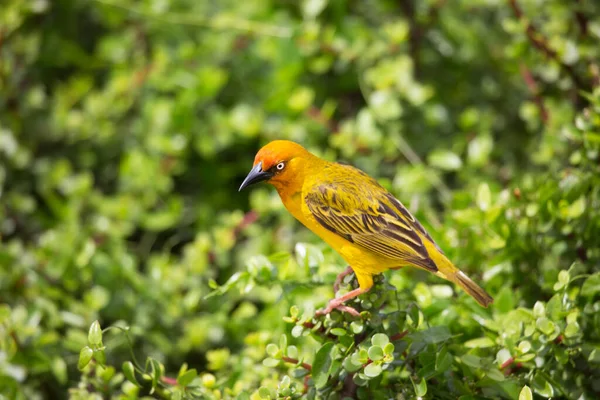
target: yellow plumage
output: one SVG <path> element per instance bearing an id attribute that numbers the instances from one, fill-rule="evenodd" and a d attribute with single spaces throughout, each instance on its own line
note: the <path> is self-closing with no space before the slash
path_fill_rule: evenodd
<path id="1" fill-rule="evenodd" d="M 423 227 L 396 198 L 365 173 L 353 167 L 320 159 L 295 143 L 287 141 L 274 141 L 262 148 L 255 158 L 255 166 L 241 188 L 257 181 L 266 180 L 275 186 L 285 206 L 292 215 L 331 246 L 347 261 L 357 277 L 360 288 L 340 298 L 332 300 L 324 312 L 329 312 L 334 308 L 352 312 L 351 308 L 341 305 L 347 300 L 369 290 L 373 284 L 373 276 L 389 269 L 397 269 L 409 265 L 418 267 L 459 285 L 485 308 L 493 301 L 490 296 L 450 262 Z"/>

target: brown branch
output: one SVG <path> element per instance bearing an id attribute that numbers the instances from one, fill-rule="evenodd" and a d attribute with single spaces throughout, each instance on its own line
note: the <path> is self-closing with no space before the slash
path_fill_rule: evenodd
<path id="1" fill-rule="evenodd" d="M 400 4 L 408 20 L 409 26 L 409 52 L 412 59 L 413 60 L 415 75 L 418 73 L 420 64 L 419 59 L 419 46 L 422 35 L 422 30 L 416 19 L 415 7 L 412 0 L 401 0 Z"/>
<path id="2" fill-rule="evenodd" d="M 511 357 L 505 361 L 505 362 L 501 364 L 500 369 L 504 369 L 513 364 L 514 362 L 514 358 L 512 357 Z"/>
<path id="3" fill-rule="evenodd" d="M 166 377 L 168 376 L 163 376 L 161 379 L 163 383 L 170 385 L 177 385 L 177 380 L 176 378 Z"/>
<path id="4" fill-rule="evenodd" d="M 233 233 L 235 239 L 237 240 L 238 237 L 241 231 L 258 220 L 258 213 L 255 211 L 248 211 L 244 216 L 241 222 L 234 228 Z"/>
<path id="5" fill-rule="evenodd" d="M 539 109 L 541 118 L 544 125 L 547 125 L 549 117 L 548 109 L 546 108 L 538 86 L 536 81 L 528 67 L 523 63 L 520 66 L 520 71 L 523 78 L 532 96 L 534 101 Z"/>
<path id="6" fill-rule="evenodd" d="M 299 362 L 298 360 L 290 357 L 284 356 L 283 355 L 282 360 L 288 363 L 294 364 L 298 364 Z M 312 371 L 312 366 L 309 364 L 303 362 L 303 363 L 300 364 L 300 366 L 308 371 Z"/>
<path id="7" fill-rule="evenodd" d="M 575 18 L 577 22 L 582 36 L 587 36 L 588 34 L 588 20 L 581 10 L 580 9 L 576 9 L 574 13 L 575 14 Z M 581 0 L 577 0 L 578 6 L 581 6 Z"/>
<path id="8" fill-rule="evenodd" d="M 445 4 L 446 0 L 439 0 L 430 7 L 428 14 L 428 19 L 426 23 L 422 24 L 418 22 L 415 9 L 414 0 L 400 0 L 400 5 L 409 22 L 409 52 L 413 61 L 415 78 L 417 77 L 420 69 L 420 63 L 419 50 L 422 38 L 424 37 L 427 31 L 436 21 L 441 7 Z"/>
<path id="9" fill-rule="evenodd" d="M 396 341 L 400 340 L 406 336 L 409 332 L 410 331 L 406 330 L 405 331 L 398 333 L 390 337 L 390 341 Z"/>
<path id="10" fill-rule="evenodd" d="M 309 390 L 309 384 L 308 384 L 310 377 L 310 375 L 305 375 L 303 381 L 303 393 L 306 394 Z"/>
<path id="11" fill-rule="evenodd" d="M 561 61 L 557 52 L 550 47 L 545 37 L 529 22 L 526 23 L 526 34 L 533 46 L 544 54 L 548 58 L 558 63 L 563 70 L 570 76 L 574 83 L 579 88 L 584 88 L 585 86 L 571 65 L 566 64 Z M 523 12 L 516 0 L 508 0 L 509 3 L 517 19 L 523 20 L 525 17 Z"/>

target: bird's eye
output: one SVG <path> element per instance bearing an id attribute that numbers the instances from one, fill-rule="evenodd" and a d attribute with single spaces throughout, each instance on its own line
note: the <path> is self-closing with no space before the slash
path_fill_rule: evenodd
<path id="1" fill-rule="evenodd" d="M 281 162 L 276 165 L 276 169 L 280 171 L 284 169 L 285 165 L 285 163 L 283 162 Z"/>

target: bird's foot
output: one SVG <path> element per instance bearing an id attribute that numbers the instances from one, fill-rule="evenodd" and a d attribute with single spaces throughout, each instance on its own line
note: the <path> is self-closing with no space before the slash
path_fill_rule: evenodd
<path id="1" fill-rule="evenodd" d="M 339 310 L 341 312 L 345 312 L 353 316 L 358 317 L 361 315 L 357 310 L 352 307 L 344 305 L 342 302 L 337 302 L 338 298 L 330 301 L 326 307 L 322 309 L 316 311 L 315 316 L 322 316 L 326 315 L 330 313 L 335 309 Z"/>
<path id="2" fill-rule="evenodd" d="M 351 274 L 355 271 L 349 266 L 347 266 L 347 268 L 339 274 L 338 275 L 335 280 L 333 287 L 334 293 L 337 293 L 341 284 L 346 276 Z"/>
<path id="3" fill-rule="evenodd" d="M 344 305 L 344 302 L 354 298 L 367 291 L 369 289 L 363 289 L 359 288 L 349 292 L 341 297 L 330 300 L 328 304 L 324 309 L 319 310 L 314 314 L 317 316 L 322 316 L 331 313 L 334 309 L 338 309 L 339 311 L 348 313 L 356 317 L 360 316 L 359 312 L 355 309 L 349 306 Z"/>

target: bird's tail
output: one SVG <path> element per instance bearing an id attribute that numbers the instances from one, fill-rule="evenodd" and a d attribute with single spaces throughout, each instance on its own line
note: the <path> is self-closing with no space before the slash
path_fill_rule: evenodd
<path id="1" fill-rule="evenodd" d="M 427 241 L 425 244 L 436 265 L 438 268 L 436 275 L 452 282 L 458 285 L 481 305 L 486 308 L 493 302 L 493 298 L 482 288 L 461 271 L 432 243 Z"/>
<path id="2" fill-rule="evenodd" d="M 446 279 L 447 279 L 457 284 L 466 292 L 475 299 L 478 303 L 484 307 L 488 307 L 493 301 L 493 298 L 482 288 L 478 285 L 465 274 L 461 271 L 457 269 L 455 272 L 446 275 Z"/>

